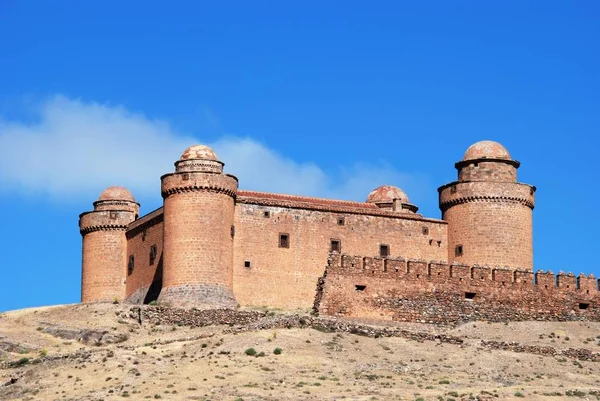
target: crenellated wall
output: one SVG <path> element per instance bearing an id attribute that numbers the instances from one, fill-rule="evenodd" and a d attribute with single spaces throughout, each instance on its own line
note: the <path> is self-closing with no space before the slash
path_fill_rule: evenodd
<path id="1" fill-rule="evenodd" d="M 600 293 L 598 289 L 598 280 L 592 275 L 554 274 L 550 272 L 507 269 L 402 259 L 341 255 L 335 252 L 330 254 L 325 274 L 319 287 L 316 307 L 321 314 L 349 317 L 444 324 L 454 324 L 471 320 L 505 321 L 512 320 L 600 320 Z"/>

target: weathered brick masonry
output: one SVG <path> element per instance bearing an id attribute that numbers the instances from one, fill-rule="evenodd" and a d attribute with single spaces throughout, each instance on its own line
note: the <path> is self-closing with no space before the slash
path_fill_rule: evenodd
<path id="1" fill-rule="evenodd" d="M 473 320 L 503 321 L 520 320 L 600 320 L 600 295 L 597 289 L 597 281 L 593 274 L 589 276 L 547 272 L 472 266 L 396 258 L 361 257 L 331 253 L 314 307 L 322 314 L 329 315 L 400 321 L 452 324 Z"/>
<path id="2" fill-rule="evenodd" d="M 472 145 L 456 165 L 458 180 L 438 188 L 442 219 L 424 218 L 401 189 L 385 185 L 372 190 L 365 203 L 239 190 L 236 177 L 223 173 L 223 164 L 209 147 L 198 145 L 188 148 L 175 164 L 175 171 L 161 177 L 162 207 L 138 219 L 139 206 L 130 192 L 122 187 L 107 188 L 94 205 L 94 210 L 80 215 L 80 229 L 83 237 L 82 268 L 82 302 L 124 300 L 133 303 L 148 303 L 155 300 L 169 305 L 204 309 L 217 307 L 264 306 L 290 309 L 316 306 L 324 314 L 383 319 L 445 323 L 481 318 L 493 320 L 518 319 L 598 319 L 597 281 L 593 278 L 533 273 L 532 227 L 535 187 L 516 181 L 519 165 L 502 145 L 487 140 Z M 339 256 L 340 252 L 349 255 L 380 255 L 376 258 Z M 475 265 L 502 266 L 493 270 Z M 389 257 L 400 254 L 404 260 Z"/>

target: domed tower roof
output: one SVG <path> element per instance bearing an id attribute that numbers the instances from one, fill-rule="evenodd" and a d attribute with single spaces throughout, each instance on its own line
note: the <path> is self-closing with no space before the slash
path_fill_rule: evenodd
<path id="1" fill-rule="evenodd" d="M 192 145 L 185 150 L 181 156 L 179 160 L 183 161 L 184 160 L 191 160 L 195 159 L 215 161 L 219 161 L 217 156 L 213 149 L 207 146 L 203 145 Z"/>
<path id="2" fill-rule="evenodd" d="M 215 152 L 209 147 L 205 145 L 194 145 L 187 148 L 175 164 L 177 172 L 197 172 L 222 173 L 224 164 L 218 158 Z"/>
<path id="3" fill-rule="evenodd" d="M 399 188 L 395 186 L 383 185 L 370 192 L 366 201 L 368 203 L 372 203 L 378 206 L 380 209 L 399 212 L 409 212 L 414 213 L 419 209 L 414 205 L 410 204 L 407 194 Z"/>
<path id="4" fill-rule="evenodd" d="M 394 201 L 394 199 L 399 199 L 403 203 L 409 203 L 408 197 L 404 191 L 397 187 L 388 185 L 384 185 L 377 188 L 370 192 L 366 201 L 368 203 L 390 203 Z"/>
<path id="5" fill-rule="evenodd" d="M 497 142 L 488 140 L 484 140 L 476 143 L 470 146 L 464 154 L 463 161 L 481 159 L 488 158 L 493 159 L 497 159 L 512 160 L 510 154 L 504 146 Z"/>
<path id="6" fill-rule="evenodd" d="M 113 186 L 105 189 L 99 196 L 98 201 L 125 201 L 136 202 L 136 201 L 132 193 L 127 189 L 123 187 L 117 186 Z"/>

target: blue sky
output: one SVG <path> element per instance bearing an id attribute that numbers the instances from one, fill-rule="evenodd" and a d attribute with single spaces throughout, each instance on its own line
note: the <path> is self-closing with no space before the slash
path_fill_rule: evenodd
<path id="1" fill-rule="evenodd" d="M 600 274 L 596 258 L 598 246 L 594 203 L 598 197 L 597 137 L 600 130 L 600 23 L 600 7 L 596 1 L 475 1 L 285 2 L 31 1 L 0 0 L 0 194 L 3 288 L 0 294 L 0 310 L 79 301 L 81 250 L 78 214 L 89 209 L 103 188 L 110 185 L 128 185 L 146 213 L 161 205 L 159 175 L 172 171 L 174 161 L 190 143 L 205 143 L 215 147 L 227 171 L 239 176 L 241 188 L 361 200 L 378 184 L 400 185 L 426 217 L 439 217 L 436 187 L 456 179 L 454 165 L 471 143 L 486 139 L 500 141 L 522 165 L 518 178 L 538 187 L 534 224 L 535 267 L 547 269 Z"/>

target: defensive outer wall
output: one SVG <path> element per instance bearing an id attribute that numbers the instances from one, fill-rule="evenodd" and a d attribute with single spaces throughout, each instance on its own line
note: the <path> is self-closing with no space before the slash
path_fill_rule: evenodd
<path id="1" fill-rule="evenodd" d="M 320 281 L 314 308 L 319 312 L 326 315 L 385 320 L 442 324 L 454 324 L 472 320 L 502 321 L 535 320 L 600 320 L 600 294 L 598 290 L 598 280 L 593 276 L 546 272 L 454 264 L 397 258 L 367 257 L 344 255 L 335 252 L 330 255 L 326 271 Z"/>
<path id="2" fill-rule="evenodd" d="M 80 215 L 80 231 L 82 235 L 82 302 L 126 301 L 132 303 L 157 302 L 174 306 L 204 309 L 243 306 L 316 309 L 323 314 L 403 321 L 450 323 L 473 319 L 504 320 L 544 319 L 599 319 L 598 282 L 592 277 L 533 272 L 532 220 L 536 187 L 516 181 L 519 164 L 500 143 L 485 140 L 469 147 L 462 160 L 456 163 L 458 179 L 438 189 L 442 219 L 423 217 L 400 188 L 384 185 L 372 191 L 365 202 L 358 202 L 239 190 L 237 178 L 223 171 L 224 164 L 210 148 L 198 144 L 187 149 L 175 163 L 175 171 L 161 176 L 162 207 L 139 218 L 139 205 L 127 188 L 111 187 L 102 192 L 91 211 Z M 346 255 L 379 255 L 374 258 Z M 402 260 L 389 255 L 402 255 Z"/>

